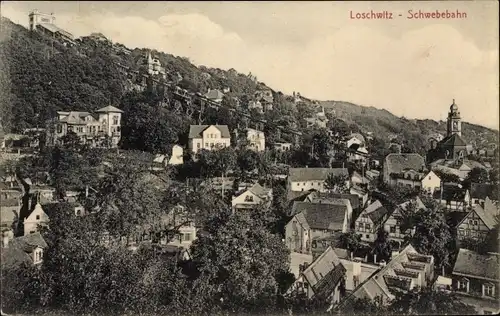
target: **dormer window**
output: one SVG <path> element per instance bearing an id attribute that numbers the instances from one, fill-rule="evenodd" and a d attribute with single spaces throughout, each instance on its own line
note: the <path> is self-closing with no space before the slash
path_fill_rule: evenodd
<path id="1" fill-rule="evenodd" d="M 251 195 L 247 195 L 245 198 L 245 202 L 254 202 L 254 197 Z"/>
<path id="2" fill-rule="evenodd" d="M 485 296 L 494 297 L 495 293 L 495 288 L 494 284 L 490 283 L 485 283 L 487 284 L 483 284 L 483 295 Z"/>
<path id="3" fill-rule="evenodd" d="M 469 290 L 469 280 L 466 278 L 462 278 L 464 279 L 459 280 L 457 284 L 457 287 L 458 291 L 466 292 L 466 294 Z"/>

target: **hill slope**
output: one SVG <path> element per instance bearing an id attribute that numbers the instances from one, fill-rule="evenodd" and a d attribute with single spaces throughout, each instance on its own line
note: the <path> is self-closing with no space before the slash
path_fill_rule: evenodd
<path id="1" fill-rule="evenodd" d="M 141 96 L 125 97 L 132 83 L 130 78 L 118 69 L 116 62 L 136 71 L 143 72 L 140 61 L 148 49 L 135 49 L 129 54 L 119 54 L 111 48 L 117 44 L 80 41 L 76 47 L 68 48 L 3 18 L 0 48 L 0 89 L 2 96 L 0 105 L 1 125 L 9 132 L 19 132 L 25 128 L 41 125 L 58 110 L 73 110 L 90 111 L 109 104 L 113 104 L 127 108 Z M 398 136 L 399 142 L 404 143 L 409 150 L 424 153 L 427 145 L 427 138 L 434 133 L 446 134 L 446 123 L 429 120 L 409 120 L 395 116 L 388 111 L 339 101 L 323 101 L 325 108 L 334 110 L 333 116 L 346 122 L 354 130 L 359 130 L 365 134 L 371 132 L 380 144 L 387 144 L 392 136 Z M 249 76 L 238 73 L 233 69 L 227 71 L 219 69 L 193 65 L 187 58 L 178 57 L 162 52 L 152 52 L 160 60 L 167 70 L 167 81 L 175 82 L 181 87 L 191 91 L 205 93 L 208 88 L 215 89 L 231 88 L 227 96 L 239 98 L 244 105 L 259 86 L 265 86 Z M 264 119 L 284 125 L 299 126 L 304 117 L 312 111 L 313 101 L 306 99 L 297 105 L 293 103 L 293 98 L 274 92 L 275 110 L 266 113 Z M 481 126 L 464 123 L 462 128 L 464 137 L 467 141 L 480 147 L 490 143 L 498 143 L 498 132 Z M 180 118 L 179 126 L 195 122 Z M 220 115 L 212 117 L 219 122 L 229 118 Z M 274 137 L 273 131 L 267 130 L 268 142 Z M 154 105 L 153 99 L 145 98 L 142 102 Z M 233 118 L 232 122 L 236 124 L 238 118 Z M 176 122 L 179 118 L 171 117 Z M 149 113 L 148 109 L 141 114 Z M 304 106 L 310 110 L 304 111 Z M 305 128 L 303 132 L 310 132 Z"/>

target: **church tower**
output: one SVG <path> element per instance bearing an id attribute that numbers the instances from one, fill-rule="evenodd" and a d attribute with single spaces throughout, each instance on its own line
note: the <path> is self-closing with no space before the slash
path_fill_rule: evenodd
<path id="1" fill-rule="evenodd" d="M 453 99 L 453 103 L 450 107 L 450 112 L 448 113 L 447 124 L 447 136 L 452 136 L 450 135 L 456 134 L 461 137 L 461 120 L 460 113 L 458 109 L 458 107 L 455 103 L 455 99 Z"/>

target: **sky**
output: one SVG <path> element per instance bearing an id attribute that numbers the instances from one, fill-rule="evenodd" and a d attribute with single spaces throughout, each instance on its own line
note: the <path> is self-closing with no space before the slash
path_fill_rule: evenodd
<path id="1" fill-rule="evenodd" d="M 115 42 L 121 43 L 130 48 L 152 48 L 178 56 L 188 57 L 194 64 L 225 69 L 233 68 L 242 73 L 252 72 L 258 79 L 274 89 L 289 94 L 296 91 L 311 99 L 344 101 L 385 109 L 399 116 L 418 118 L 444 119 L 454 98 L 465 121 L 499 129 L 499 62 L 498 1 L 388 2 L 270 1 L 142 2 L 53 1 L 49 2 L 9 1 L 2 3 L 1 14 L 16 23 L 28 26 L 28 12 L 34 9 L 55 15 L 57 25 L 78 37 L 99 31 Z M 408 10 L 431 12 L 435 11 L 464 12 L 468 15 L 463 19 L 408 19 Z M 350 18 L 369 11 L 391 13 L 393 19 L 366 20 Z"/>

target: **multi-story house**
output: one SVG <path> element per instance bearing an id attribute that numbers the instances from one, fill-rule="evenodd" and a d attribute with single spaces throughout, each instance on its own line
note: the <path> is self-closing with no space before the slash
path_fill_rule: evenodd
<path id="1" fill-rule="evenodd" d="M 355 221 L 355 232 L 360 236 L 362 241 L 369 242 L 375 242 L 379 228 L 383 226 L 389 215 L 389 211 L 384 207 L 380 201 L 377 200 L 364 209 Z"/>
<path id="2" fill-rule="evenodd" d="M 456 260 L 452 274 L 452 286 L 454 290 L 459 296 L 459 298 L 463 303 L 474 306 L 479 315 L 498 314 L 500 311 L 500 297 L 499 293 L 500 277 L 499 269 L 500 263 L 500 254 L 496 253 L 480 254 L 470 250 L 464 249 L 460 249 Z"/>
<path id="3" fill-rule="evenodd" d="M 476 239 L 481 240 L 487 236 L 490 231 L 494 229 L 494 228 L 497 223 L 493 213 L 484 209 L 481 205 L 474 205 L 472 208 L 458 224 L 457 226 L 458 240 L 471 239 Z"/>
<path id="4" fill-rule="evenodd" d="M 326 237 L 339 233 L 343 233 L 348 231 L 350 225 L 349 221 L 351 214 L 348 213 L 353 210 L 348 200 L 339 200 L 326 203 L 295 202 L 293 208 L 295 214 L 285 227 L 285 242 L 290 251 L 311 254 L 311 243 L 313 239 Z"/>
<path id="5" fill-rule="evenodd" d="M 66 112 L 60 111 L 57 118 L 50 123 L 55 125 L 47 130 L 47 141 L 48 145 L 54 145 L 58 143 L 62 137 L 66 136 L 70 131 L 74 133 L 80 138 L 81 142 L 96 147 L 116 147 L 121 139 L 121 115 L 124 111 L 112 106 L 107 106 L 98 110 L 94 113 L 72 111 Z"/>
<path id="6" fill-rule="evenodd" d="M 230 133 L 227 125 L 191 125 L 189 132 L 189 149 L 192 154 L 197 154 L 201 149 L 210 150 L 219 149 L 227 147 L 230 147 Z"/>
<path id="7" fill-rule="evenodd" d="M 400 253 L 396 255 L 384 266 L 356 288 L 351 295 L 344 300 L 339 307 L 342 310 L 352 303 L 354 299 L 366 299 L 378 302 L 379 304 L 388 305 L 396 298 L 395 292 L 406 292 L 418 288 L 423 288 L 431 284 L 434 278 L 434 258 L 429 255 L 425 255 L 418 253 L 411 245 L 407 245 Z"/>
<path id="8" fill-rule="evenodd" d="M 335 305 L 341 300 L 341 293 L 343 290 L 345 274 L 346 271 L 340 260 L 333 249 L 330 247 L 302 271 L 296 281 L 295 281 L 287 292 L 287 294 L 302 294 L 308 299 L 318 299 L 326 303 Z"/>
<path id="9" fill-rule="evenodd" d="M 272 189 L 265 188 L 257 183 L 249 188 L 244 190 L 233 197 L 232 204 L 233 210 L 250 209 L 254 209 L 259 206 L 268 207 L 272 199 Z"/>
<path id="10" fill-rule="evenodd" d="M 344 176 L 349 177 L 349 174 L 347 168 L 309 168 L 290 168 L 287 183 L 289 191 L 308 191 L 313 189 L 322 192 L 328 191 L 325 186 L 325 182 L 329 175 L 332 174 L 336 176 Z M 350 188 L 350 182 L 348 179 L 345 184 Z"/>
<path id="11" fill-rule="evenodd" d="M 413 153 L 407 154 L 401 154 L 393 153 L 386 156 L 383 167 L 383 181 L 387 184 L 391 186 L 403 185 L 413 188 L 420 188 L 423 176 L 427 173 L 425 169 L 425 161 L 423 157 L 418 154 Z"/>
<path id="12" fill-rule="evenodd" d="M 272 144 L 274 145 L 273 146 L 276 151 L 285 152 L 283 151 L 288 151 L 292 148 L 292 144 L 291 143 L 287 143 L 277 142 Z"/>
<path id="13" fill-rule="evenodd" d="M 265 136 L 263 131 L 255 130 L 256 129 L 247 128 L 246 131 L 248 144 L 248 148 L 255 151 L 260 152 L 265 150 Z"/>
<path id="14" fill-rule="evenodd" d="M 29 21 L 30 31 L 37 31 L 44 34 L 51 36 L 60 40 L 65 44 L 75 44 L 74 40 L 74 36 L 70 33 L 58 27 L 55 23 L 56 17 L 52 14 L 40 13 L 37 9 L 29 13 Z"/>
<path id="15" fill-rule="evenodd" d="M 153 75 L 158 75 L 164 78 L 165 78 L 166 74 L 164 66 L 163 68 L 158 58 L 153 58 L 150 51 L 148 51 L 147 56 L 144 62 L 147 67 L 148 74 Z"/>
<path id="16" fill-rule="evenodd" d="M 425 175 L 423 177 L 421 181 L 421 186 L 422 190 L 428 193 L 432 194 L 435 190 L 439 190 L 441 186 L 441 180 L 439 176 L 438 176 L 431 170 Z"/>

